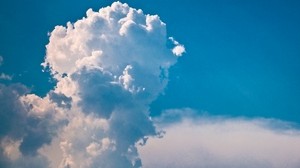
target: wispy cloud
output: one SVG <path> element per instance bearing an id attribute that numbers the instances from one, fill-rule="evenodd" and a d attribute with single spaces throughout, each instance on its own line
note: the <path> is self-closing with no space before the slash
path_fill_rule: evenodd
<path id="1" fill-rule="evenodd" d="M 3 58 L 0 54 L 0 66 L 1 66 L 3 62 Z"/>
<path id="2" fill-rule="evenodd" d="M 0 74 L 0 80 L 12 80 L 13 76 L 6 74 L 2 72 Z M 4 65 L 3 64 L 3 58 L 0 54 L 0 66 Z"/>
<path id="3" fill-rule="evenodd" d="M 1 73 L 0 76 L 0 81 L 1 79 L 4 80 L 12 80 L 13 77 L 4 73 Z"/>
<path id="4" fill-rule="evenodd" d="M 163 138 L 150 138 L 145 146 L 139 148 L 145 168 L 156 167 L 172 167 L 176 168 L 187 167 L 196 167 L 200 168 L 211 167 L 217 168 L 226 167 L 236 168 L 240 167 L 255 168 L 279 168 L 283 167 L 296 168 L 300 166 L 300 130 L 293 127 L 293 124 L 278 120 L 258 118 L 251 119 L 243 118 L 234 118 L 218 116 L 196 115 L 200 113 L 190 109 L 167 110 L 161 117 L 156 119 L 157 125 L 166 132 Z"/>

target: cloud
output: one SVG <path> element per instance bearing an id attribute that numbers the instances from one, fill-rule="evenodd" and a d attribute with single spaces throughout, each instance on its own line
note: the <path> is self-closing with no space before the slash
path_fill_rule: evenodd
<path id="1" fill-rule="evenodd" d="M 166 26 L 157 15 L 145 15 L 142 10 L 132 8 L 118 1 L 109 6 L 96 11 L 88 10 L 85 17 L 73 23 L 68 22 L 66 26 L 56 26 L 49 36 L 49 43 L 46 47 L 45 61 L 41 64 L 50 71 L 57 84 L 45 97 L 40 97 L 34 94 L 30 94 L 30 90 L 21 84 L 5 85 L 0 84 L 0 167 L 14 168 L 19 167 L 31 167 L 74 168 L 85 167 L 89 168 L 100 167 L 110 168 L 159 167 L 265 167 L 299 167 L 300 131 L 292 128 L 290 123 L 269 119 L 254 119 L 198 116 L 194 110 L 188 109 L 168 110 L 158 117 L 151 120 L 149 113 L 149 104 L 163 92 L 168 82 L 168 70 L 185 51 L 185 47 L 172 37 L 167 37 Z M 165 131 L 163 138 L 159 138 L 164 132 L 159 132 L 156 127 Z M 140 144 L 145 146 L 137 148 Z"/>
<path id="2" fill-rule="evenodd" d="M 72 101 L 72 105 L 68 107 L 70 111 L 68 126 L 63 128 L 59 135 L 63 158 L 60 163 L 61 167 L 107 167 L 139 167 L 141 163 L 135 145 L 137 141 L 157 134 L 154 126 L 148 115 L 149 104 L 163 91 L 168 82 L 168 69 L 177 62 L 177 54 L 172 52 L 177 46 L 181 46 L 177 41 L 172 47 L 167 47 L 168 38 L 166 34 L 166 26 L 157 15 L 145 15 L 141 9 L 137 10 L 119 2 L 116 2 L 109 6 L 93 12 L 90 8 L 86 13 L 86 17 L 73 23 L 67 23 L 67 27 L 57 26 L 51 33 L 46 56 L 43 65 L 48 67 L 58 82 L 54 91 L 50 93 L 50 98 L 57 97 L 58 93 L 66 96 L 58 99 L 69 97 Z M 84 126 L 85 131 L 81 132 Z"/>
<path id="3" fill-rule="evenodd" d="M 58 107 L 66 108 L 70 109 L 71 108 L 72 98 L 70 97 L 68 97 L 61 93 L 56 93 L 52 91 L 51 91 L 47 94 L 49 95 L 49 99 L 53 102 L 57 104 Z"/>
<path id="4" fill-rule="evenodd" d="M 187 167 L 212 167 L 216 168 L 220 167 L 229 167 L 236 168 L 240 167 L 255 168 L 279 168 L 283 167 L 296 168 L 300 166 L 300 130 L 293 128 L 292 124 L 277 120 L 271 119 L 256 118 L 252 119 L 240 118 L 216 117 L 204 115 L 200 116 L 195 114 L 198 113 L 191 109 L 179 109 L 175 110 L 168 110 L 163 115 L 156 119 L 157 126 L 165 131 L 164 137 L 160 139 L 156 138 L 150 138 L 145 146 L 138 148 L 145 168 L 154 167 L 172 167 L 176 168 Z"/>
<path id="5" fill-rule="evenodd" d="M 0 167 L 41 167 L 37 165 L 46 165 L 46 159 L 38 154 L 37 150 L 45 144 L 50 143 L 52 139 L 52 137 L 56 135 L 56 131 L 60 124 L 61 119 L 55 117 L 54 114 L 59 112 L 58 111 L 57 107 L 51 103 L 47 97 L 43 98 L 43 99 L 35 95 L 28 94 L 29 90 L 24 86 L 20 84 L 14 84 L 7 86 L 0 84 L 0 120 L 1 124 L 0 133 L 0 151 L 1 158 L 0 163 Z"/>
<path id="6" fill-rule="evenodd" d="M 0 81 L 1 79 L 4 80 L 12 80 L 12 76 L 8 75 L 4 73 L 1 73 L 0 76 Z"/>
<path id="7" fill-rule="evenodd" d="M 1 74 L 0 72 L 0 80 L 12 80 L 13 77 L 2 72 Z M 2 66 L 3 62 L 3 58 L 4 57 L 0 56 L 0 66 Z"/>
<path id="8" fill-rule="evenodd" d="M 0 107 L 1 105 L 0 112 L 0 121 L 2 125 L 0 129 L 0 136 L 1 138 L 5 136 L 5 135 L 9 135 L 15 138 L 19 137 L 18 133 L 23 132 L 17 129 L 24 129 L 17 124 L 21 125 L 24 121 L 26 111 L 27 110 L 23 108 L 22 104 L 19 100 L 20 95 L 22 95 L 27 92 L 27 88 L 22 85 L 17 84 L 9 86 L 8 87 L 4 85 L 0 84 Z"/>
<path id="9" fill-rule="evenodd" d="M 3 63 L 3 58 L 4 57 L 0 56 L 0 67 Z"/>
<path id="10" fill-rule="evenodd" d="M 178 44 L 180 43 L 173 38 L 174 37 L 169 37 L 169 38 L 175 46 L 172 50 L 173 54 L 177 56 L 182 56 L 182 54 L 186 52 L 185 49 L 184 45 Z"/>
<path id="11" fill-rule="evenodd" d="M 85 17 L 73 23 L 68 22 L 66 26 L 56 26 L 49 36 L 49 43 L 46 47 L 45 62 L 41 64 L 48 69 L 57 83 L 54 89 L 49 92 L 44 98 L 24 91 L 20 92 L 11 86 L 2 86 L 0 100 L 5 105 L 1 107 L 1 121 L 7 126 L 1 129 L 1 145 L 0 152 L 3 157 L 0 161 L 6 167 L 16 167 L 28 160 L 26 167 L 59 167 L 63 168 L 92 167 L 122 168 L 127 167 L 141 167 L 142 163 L 139 157 L 136 145 L 138 141 L 146 141 L 147 137 L 154 136 L 158 134 L 149 115 L 149 105 L 164 89 L 168 82 L 168 69 L 177 62 L 177 55 L 182 55 L 182 51 L 177 51 L 176 47 L 184 46 L 167 37 L 166 26 L 157 15 L 145 15 L 142 10 L 133 8 L 119 2 L 115 2 L 110 6 L 103 8 L 98 11 L 87 10 Z M 173 45 L 167 46 L 171 41 Z"/>
<path id="12" fill-rule="evenodd" d="M 0 81 L 3 80 L 12 80 L 13 77 L 10 75 L 4 74 L 6 73 L 1 72 L 0 75 Z M 2 66 L 3 62 L 3 58 L 0 54 L 0 66 Z"/>

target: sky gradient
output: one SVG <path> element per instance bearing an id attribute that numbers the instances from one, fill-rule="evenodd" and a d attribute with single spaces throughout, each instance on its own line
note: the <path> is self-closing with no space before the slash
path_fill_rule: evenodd
<path id="1" fill-rule="evenodd" d="M 0 2 L 0 79 L 1 155 L 0 166 L 17 167 L 25 163 L 29 167 L 39 167 L 46 164 L 50 167 L 80 167 L 139 167 L 143 163 L 144 167 L 222 167 L 296 167 L 300 165 L 300 143 L 299 139 L 300 109 L 300 2 L 296 1 L 223 1 L 219 0 L 183 1 L 179 0 L 165 1 L 154 0 L 147 2 L 140 0 L 125 0 L 118 3 L 109 0 L 103 1 L 91 0 L 61 1 L 14 0 Z M 178 163 L 171 162 L 182 155 L 160 156 L 165 159 L 160 162 L 150 157 L 162 151 L 174 151 L 170 153 L 180 153 L 183 149 L 192 154 Z M 267 157 L 271 153 L 282 152 L 281 156 Z M 145 142 L 149 139 L 144 148 L 137 144 Z M 233 150 L 228 150 L 220 146 L 231 146 Z M 184 142 L 193 144 L 184 149 Z M 82 128 L 86 128 L 86 132 L 78 135 Z M 200 153 L 201 159 L 195 157 L 196 153 Z M 268 143 L 271 139 L 276 139 L 273 144 Z M 261 137 L 261 142 L 252 137 Z M 63 160 L 56 158 L 57 153 Z M 176 134 L 185 134 L 178 138 Z M 266 152 L 261 151 L 266 146 Z M 236 158 L 240 153 L 242 158 Z M 205 163 L 196 162 L 201 160 Z"/>
<path id="2" fill-rule="evenodd" d="M 299 48 L 300 44 L 299 2 L 295 1 L 284 2 L 280 1 L 274 1 L 270 3 L 266 1 L 247 1 L 243 2 L 233 1 L 201 1 L 194 3 L 175 1 L 171 3 L 155 1 L 146 4 L 140 1 L 124 1 L 135 7 L 143 9 L 144 13 L 157 14 L 168 24 L 167 28 L 169 34 L 175 34 L 187 47 L 188 52 L 172 70 L 170 82 L 165 95 L 160 97 L 153 105 L 153 113 L 156 114 L 163 109 L 189 107 L 207 111 L 214 114 L 231 115 L 259 116 L 281 118 L 299 123 L 300 80 L 299 75 L 300 52 Z M 26 3 L 17 1 L 1 2 L 1 48 L 0 52 L 6 63 L 1 66 L 1 71 L 14 76 L 13 81 L 23 83 L 30 87 L 33 87 L 33 91 L 39 95 L 44 95 L 53 87 L 53 83 L 48 82 L 49 75 L 41 72 L 40 64 L 44 58 L 46 45 L 48 40 L 47 32 L 51 32 L 56 25 L 64 25 L 69 21 L 73 22 L 82 17 L 88 8 L 98 9 L 99 7 L 110 5 L 111 1 L 78 1 L 74 2 L 66 1 L 61 2 L 51 1 L 40 2 L 32 0 Z"/>

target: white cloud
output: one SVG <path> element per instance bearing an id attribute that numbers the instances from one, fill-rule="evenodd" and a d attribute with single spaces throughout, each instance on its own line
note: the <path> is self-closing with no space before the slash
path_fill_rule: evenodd
<path id="1" fill-rule="evenodd" d="M 172 50 L 173 54 L 175 54 L 177 56 L 182 56 L 182 55 L 185 51 L 185 49 L 183 45 L 177 45 L 179 46 L 175 46 Z"/>
<path id="2" fill-rule="evenodd" d="M 11 139 L 10 139 L 7 137 L 5 137 L 1 142 L 1 147 L 3 150 L 4 155 L 9 158 L 9 159 L 14 161 L 18 159 L 19 157 L 20 159 L 21 154 L 19 150 L 19 148 L 21 141 L 19 140 L 15 141 Z"/>
<path id="3" fill-rule="evenodd" d="M 0 72 L 0 80 L 12 80 L 13 76 L 6 74 L 2 72 L 1 74 Z M 4 57 L 0 56 L 0 66 L 2 66 L 3 62 L 3 58 Z"/>
<path id="4" fill-rule="evenodd" d="M 12 76 L 8 75 L 4 73 L 1 73 L 0 76 L 0 81 L 1 79 L 4 80 L 12 80 Z"/>
<path id="5" fill-rule="evenodd" d="M 12 168 L 17 167 L 70 167 L 74 168 L 83 167 L 106 167 L 110 168 L 141 167 L 140 152 L 143 160 L 144 167 L 251 167 L 255 168 L 264 167 L 288 167 L 295 168 L 300 166 L 300 130 L 289 128 L 290 124 L 274 120 L 213 117 L 197 117 L 192 109 L 166 111 L 160 118 L 153 119 L 158 127 L 167 131 L 162 139 L 150 138 L 146 145 L 137 149 L 135 144 L 143 144 L 149 136 L 157 136 L 157 132 L 153 123 L 149 116 L 149 105 L 164 89 L 168 82 L 168 69 L 177 62 L 177 57 L 185 53 L 185 47 L 172 37 L 168 39 L 166 31 L 166 26 L 157 15 L 148 15 L 125 4 L 117 2 L 109 6 L 96 11 L 88 10 L 84 18 L 66 26 L 57 26 L 49 35 L 50 40 L 47 48 L 44 66 L 49 66 L 53 77 L 57 79 L 57 86 L 42 98 L 33 94 L 28 94 L 28 90 L 22 86 L 17 85 L 5 86 L 0 84 L 0 122 L 3 126 L 0 130 L 0 167 Z M 172 42 L 172 47 L 167 47 L 168 40 Z M 4 61 L 0 55 L 0 64 Z M 2 73 L 3 78 L 10 78 Z"/>
<path id="6" fill-rule="evenodd" d="M 0 167 L 40 167 L 44 167 L 48 165 L 46 158 L 40 155 L 38 151 L 42 146 L 52 141 L 52 139 L 57 133 L 58 128 L 65 124 L 63 124 L 64 117 L 59 117 L 61 109 L 49 100 L 48 97 L 42 98 L 35 95 L 25 95 L 28 91 L 28 89 L 22 85 L 18 84 L 14 84 L 7 86 L 0 84 L 0 102 L 1 106 L 0 111 L 0 121 L 2 125 L 0 129 L 0 158 Z"/>
<path id="7" fill-rule="evenodd" d="M 173 38 L 174 37 L 169 37 L 169 40 L 171 40 L 171 42 L 175 45 L 173 49 L 172 48 L 172 53 L 177 56 L 182 56 L 184 52 L 185 53 L 186 52 L 185 49 L 184 45 L 178 44 L 180 43 Z"/>
<path id="8" fill-rule="evenodd" d="M 4 57 L 0 56 L 0 67 L 3 63 L 3 58 Z"/>
<path id="9" fill-rule="evenodd" d="M 212 167 L 216 168 L 227 167 L 236 168 L 240 167 L 255 168 L 280 168 L 284 167 L 293 168 L 298 168 L 300 165 L 300 130 L 293 129 L 290 123 L 286 123 L 281 121 L 269 119 L 255 119 L 235 118 L 200 116 L 195 115 L 194 111 L 190 109 L 185 109 L 181 110 L 169 110 L 160 118 L 156 120 L 160 128 L 167 132 L 162 139 L 150 138 L 147 144 L 139 149 L 145 168 L 156 167 L 172 167 L 176 168 L 191 167 L 199 167 L 197 168 Z"/>
<path id="10" fill-rule="evenodd" d="M 176 58 L 165 46 L 167 42 L 166 31 L 166 26 L 157 15 L 147 15 L 143 14 L 142 10 L 138 10 L 131 8 L 126 4 L 116 2 L 110 7 L 103 8 L 96 12 L 89 9 L 86 17 L 74 23 L 68 23 L 67 27 L 57 26 L 51 33 L 50 42 L 47 46 L 47 54 L 44 65 L 49 64 L 53 73 L 57 72 L 60 75 L 64 73 L 71 74 L 78 70 L 81 67 L 86 66 L 87 68 L 96 67 L 101 67 L 104 71 L 108 71 L 114 75 L 119 77 L 127 66 L 137 67 L 144 71 L 145 75 L 159 75 L 160 71 L 159 67 L 167 69 L 176 62 Z M 181 46 L 178 42 L 174 47 Z M 139 81 L 141 84 L 146 82 Z"/>
<path id="11" fill-rule="evenodd" d="M 136 142 L 149 136 L 155 136 L 157 133 L 152 121 L 149 116 L 149 105 L 164 89 L 168 82 L 168 69 L 176 63 L 178 53 L 173 53 L 171 49 L 181 45 L 177 41 L 172 48 L 167 48 L 166 24 L 162 22 L 157 15 L 145 15 L 142 10 L 137 10 L 119 2 L 115 2 L 110 6 L 94 11 L 90 9 L 86 12 L 87 16 L 73 23 L 68 22 L 66 27 L 57 25 L 50 35 L 44 65 L 50 68 L 50 72 L 57 81 L 57 85 L 43 98 L 33 94 L 20 93 L 13 89 L 0 88 L 0 103 L 4 103 L 6 108 L 12 111 L 8 114 L 4 109 L 1 120 L 10 126 L 0 131 L 0 142 L 4 141 L 4 137 L 12 139 L 11 143 L 2 143 L 0 156 L 5 156 L 0 162 L 5 167 L 17 167 L 27 159 L 33 162 L 27 166 L 38 167 L 59 167 L 63 168 L 70 167 L 74 168 L 83 167 L 106 167 L 110 168 L 141 167 L 141 162 L 136 147 Z M 1 89 L 4 93 L 8 92 L 7 95 L 1 95 Z M 11 109 L 13 105 L 19 109 Z M 18 134 L 18 136 L 14 136 L 9 133 Z M 15 161 L 9 159 L 18 157 Z"/>
<path id="12" fill-rule="evenodd" d="M 145 15 L 141 9 L 137 10 L 119 2 L 115 2 L 111 6 L 102 8 L 98 11 L 88 10 L 86 17 L 74 23 L 68 23 L 67 27 L 57 26 L 51 33 L 44 65 L 49 66 L 53 75 L 59 81 L 54 92 L 72 98 L 72 107 L 70 108 L 69 125 L 63 128 L 59 135 L 63 159 L 59 164 L 63 167 L 70 165 L 74 167 L 93 167 L 97 165 L 101 167 L 136 167 L 141 164 L 134 144 L 146 136 L 155 135 L 156 131 L 148 115 L 149 104 L 161 93 L 167 84 L 169 67 L 176 63 L 178 53 L 172 53 L 172 49 L 166 47 L 168 38 L 166 34 L 166 26 L 157 15 Z M 105 122 L 107 129 L 96 125 L 98 120 Z M 176 41 L 175 48 L 181 45 Z M 86 130 L 81 131 L 82 127 Z"/>

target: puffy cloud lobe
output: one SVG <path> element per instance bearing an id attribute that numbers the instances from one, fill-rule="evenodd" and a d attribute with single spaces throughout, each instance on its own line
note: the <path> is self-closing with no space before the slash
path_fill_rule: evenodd
<path id="1" fill-rule="evenodd" d="M 23 138 L 22 142 L 20 146 L 20 151 L 24 154 L 28 154 L 33 155 L 37 154 L 37 150 L 45 144 L 49 144 L 54 136 L 56 135 L 56 130 L 58 130 L 61 125 L 65 125 L 63 114 L 59 114 L 62 113 L 58 106 L 57 106 L 50 101 L 49 97 L 41 98 L 33 94 L 30 94 L 25 96 L 21 97 L 21 101 L 23 102 L 23 106 L 28 109 L 27 115 L 26 132 L 25 136 Z"/>
<path id="2" fill-rule="evenodd" d="M 19 97 L 28 91 L 23 85 L 15 84 L 16 85 L 7 86 L 0 84 L 0 115 L 1 115 L 0 120 L 2 126 L 0 128 L 0 138 L 2 138 L 6 135 L 8 135 L 15 139 L 21 137 L 20 132 L 24 132 L 19 130 L 24 128 L 20 125 L 24 125 L 25 120 L 26 116 L 26 111 L 19 100 Z"/>
<path id="3" fill-rule="evenodd" d="M 169 37 L 169 38 L 171 41 L 175 46 L 172 50 L 173 54 L 177 56 L 182 56 L 183 53 L 185 53 L 185 47 L 183 45 L 179 44 L 180 43 L 173 38 L 174 37 Z"/>
<path id="4" fill-rule="evenodd" d="M 19 152 L 19 148 L 21 141 L 19 140 L 15 141 L 6 137 L 1 140 L 1 148 L 3 151 L 3 153 L 2 154 L 11 160 L 17 160 L 21 155 L 20 150 Z"/>
<path id="5" fill-rule="evenodd" d="M 113 110 L 119 105 L 129 103 L 127 99 L 130 99 L 131 94 L 127 92 L 119 85 L 111 82 L 114 80 L 111 74 L 103 72 L 102 70 L 96 69 L 88 70 L 84 68 L 79 72 L 72 75 L 73 80 L 77 81 L 78 87 L 78 94 L 80 98 L 79 104 L 82 108 L 83 112 L 88 113 L 97 113 L 100 117 L 109 118 Z"/>
<path id="6" fill-rule="evenodd" d="M 0 118 L 1 122 L 0 139 L 0 153 L 1 157 L 0 164 L 1 167 L 39 167 L 42 165 L 47 165 L 47 159 L 38 154 L 38 149 L 42 147 L 43 145 L 51 142 L 53 136 L 55 136 L 58 128 L 62 120 L 58 115 L 54 117 L 54 112 L 58 112 L 58 107 L 52 104 L 47 97 L 43 98 L 43 99 L 35 95 L 29 94 L 25 95 L 29 90 L 24 86 L 20 84 L 15 84 L 7 86 L 0 84 Z"/>
<path id="7" fill-rule="evenodd" d="M 253 119 L 220 117 L 202 116 L 197 115 L 198 112 L 191 109 L 179 109 L 175 110 L 168 110 L 160 117 L 155 119 L 158 127 L 166 132 L 163 138 L 159 139 L 150 138 L 145 146 L 138 148 L 145 168 L 156 167 L 197 167 L 201 168 L 210 167 L 229 167 L 236 168 L 240 167 L 255 168 L 279 168 L 283 167 L 296 168 L 300 166 L 300 130 L 296 129 L 289 123 L 271 119 Z"/>
<path id="8" fill-rule="evenodd" d="M 166 33 L 166 25 L 161 21 L 157 15 L 144 15 L 142 11 L 131 8 L 126 4 L 116 2 L 110 7 L 103 8 L 96 12 L 89 9 L 86 17 L 74 23 L 68 23 L 66 27 L 58 26 L 51 32 L 50 41 L 47 47 L 47 54 L 44 65 L 49 65 L 53 73 L 57 78 L 64 73 L 71 75 L 83 67 L 92 68 L 101 68 L 105 71 L 110 72 L 113 76 L 122 77 L 124 71 L 130 67 L 134 70 L 140 71 L 135 74 L 127 74 L 127 77 L 131 76 L 133 80 L 131 87 L 124 85 L 127 89 L 140 88 L 145 88 L 151 94 L 155 96 L 162 91 L 165 86 L 167 81 L 156 78 L 162 73 L 162 69 L 167 69 L 176 62 L 176 57 L 173 56 L 172 49 L 166 47 L 167 40 Z M 184 47 L 175 41 L 173 50 L 177 50 Z M 140 76 L 145 76 L 151 78 L 150 82 L 145 78 Z M 179 50 L 175 55 L 182 55 Z"/>
<path id="9" fill-rule="evenodd" d="M 58 107 L 66 108 L 70 109 L 71 107 L 72 99 L 71 97 L 67 97 L 67 96 L 61 93 L 56 93 L 52 91 L 51 90 L 48 94 L 51 101 L 56 103 Z"/>
<path id="10" fill-rule="evenodd" d="M 85 116 L 81 113 L 77 113 L 70 121 L 67 127 L 64 127 L 60 135 L 60 140 L 59 145 L 62 150 L 63 160 L 59 161 L 60 163 L 60 167 L 65 167 L 69 166 L 73 167 L 90 167 L 94 158 L 98 156 L 103 152 L 109 149 L 114 147 L 113 141 L 112 143 L 107 136 L 107 132 L 109 127 L 107 120 L 95 117 L 94 115 Z"/>

